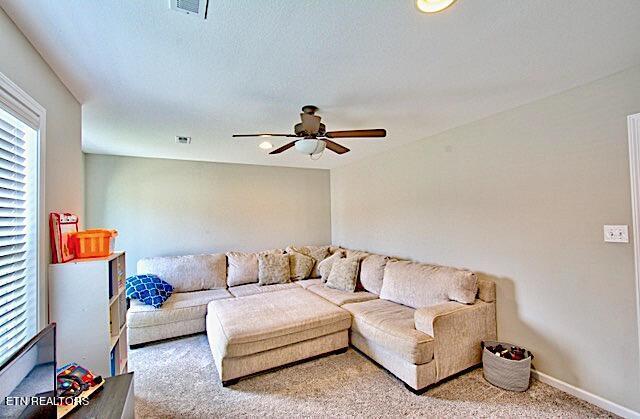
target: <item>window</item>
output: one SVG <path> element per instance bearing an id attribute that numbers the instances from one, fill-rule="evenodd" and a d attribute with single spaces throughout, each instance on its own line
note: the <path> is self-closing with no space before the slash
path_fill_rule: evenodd
<path id="1" fill-rule="evenodd" d="M 42 298 L 41 261 L 40 200 L 41 195 L 39 154 L 40 146 L 40 125 L 24 113 L 25 104 L 16 98 L 15 91 L 10 95 L 3 84 L 5 77 L 0 74 L 0 330 L 0 365 L 6 360 L 37 332 L 42 325 Z M 15 89 L 15 84 L 8 87 Z M 22 91 L 17 92 L 24 95 Z"/>

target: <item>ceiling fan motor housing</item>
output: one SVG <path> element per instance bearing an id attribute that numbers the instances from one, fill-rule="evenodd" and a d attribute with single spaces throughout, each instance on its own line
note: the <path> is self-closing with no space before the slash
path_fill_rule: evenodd
<path id="1" fill-rule="evenodd" d="M 302 139 L 295 142 L 295 150 L 303 154 L 310 155 L 314 155 L 319 154 L 324 151 L 326 145 L 325 141 L 317 139 Z"/>

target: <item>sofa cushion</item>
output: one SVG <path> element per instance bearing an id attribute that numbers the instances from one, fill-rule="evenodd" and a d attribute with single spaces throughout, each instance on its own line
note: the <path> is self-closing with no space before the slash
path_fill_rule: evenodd
<path id="1" fill-rule="evenodd" d="M 379 298 L 374 294 L 365 291 L 353 292 L 339 290 L 327 287 L 326 285 L 316 284 L 308 287 L 307 290 L 308 290 L 331 302 L 336 305 L 341 306 L 345 304 L 366 301 Z"/>
<path id="2" fill-rule="evenodd" d="M 354 257 L 355 258 L 347 258 L 336 260 L 333 264 L 329 276 L 325 285 L 328 287 L 344 291 L 354 292 L 356 287 L 358 274 L 359 264 L 360 263 L 359 259 Z"/>
<path id="3" fill-rule="evenodd" d="M 227 283 L 229 287 L 251 283 L 258 282 L 258 257 L 257 253 L 229 252 L 226 254 L 228 262 L 228 272 Z"/>
<path id="4" fill-rule="evenodd" d="M 318 278 L 316 279 L 309 279 L 297 281 L 294 283 L 306 289 L 313 285 L 322 285 L 322 280 Z"/>
<path id="5" fill-rule="evenodd" d="M 195 255 L 147 258 L 139 260 L 137 264 L 137 274 L 155 274 L 165 281 L 172 285 L 174 292 L 184 292 L 205 290 L 209 289 L 226 288 L 226 258 L 224 254 L 204 254 L 200 255 Z"/>
<path id="6" fill-rule="evenodd" d="M 496 299 L 496 285 L 494 281 L 490 279 L 479 276 L 478 279 L 478 298 L 486 302 L 494 302 Z"/>
<path id="7" fill-rule="evenodd" d="M 236 297 L 241 297 L 249 295 L 259 294 L 291 289 L 300 288 L 297 282 L 294 283 L 290 282 L 291 283 L 277 284 L 266 285 L 252 284 L 248 284 L 232 287 L 228 289 L 231 294 Z"/>
<path id="8" fill-rule="evenodd" d="M 207 329 L 214 346 L 212 350 L 216 356 L 225 357 L 243 356 L 279 347 L 348 329 L 352 320 L 347 312 L 320 297 L 301 288 L 277 292 L 253 295 L 235 299 L 214 301 L 208 306 Z"/>
<path id="9" fill-rule="evenodd" d="M 127 314 L 127 324 L 129 328 L 154 326 L 187 321 L 197 319 L 204 319 L 206 314 L 207 304 L 213 300 L 224 299 L 234 297 L 225 289 L 217 289 L 215 290 L 210 290 L 181 293 L 174 293 L 166 301 L 161 308 L 155 308 L 136 300 L 131 300 L 131 304 Z"/>
<path id="10" fill-rule="evenodd" d="M 329 246 L 302 246 L 298 247 L 294 246 L 287 247 L 287 253 L 296 252 L 301 253 L 314 259 L 314 264 L 311 271 L 309 275 L 310 278 L 317 278 L 321 276 L 318 270 L 318 263 L 324 259 L 329 255 Z"/>
<path id="11" fill-rule="evenodd" d="M 355 257 L 360 259 L 361 260 L 370 255 L 369 253 L 364 251 L 358 250 L 347 249 L 345 250 L 346 256 L 347 258 L 351 258 Z"/>
<path id="12" fill-rule="evenodd" d="M 261 285 L 282 284 L 290 282 L 290 277 L 289 256 L 285 254 L 262 253 L 258 255 L 258 283 Z"/>
<path id="13" fill-rule="evenodd" d="M 452 300 L 471 305 L 475 299 L 478 288 L 476 275 L 470 271 L 449 267 L 405 261 L 389 261 L 385 267 L 383 283 L 380 294 L 380 298 L 388 300 L 414 308 L 424 307 Z"/>
<path id="14" fill-rule="evenodd" d="M 288 253 L 289 260 L 290 274 L 290 278 L 293 280 L 302 280 L 308 278 L 315 264 L 315 259 L 309 256 L 296 252 Z"/>
<path id="15" fill-rule="evenodd" d="M 384 272 L 385 267 L 389 258 L 387 256 L 371 254 L 365 257 L 361 262 L 359 279 L 363 288 L 368 291 L 379 295 L 382 287 Z"/>
<path id="16" fill-rule="evenodd" d="M 329 246 L 307 246 L 308 251 L 308 255 L 314 259 L 314 265 L 310 274 L 310 278 L 318 278 L 321 276 L 318 270 L 318 264 L 323 260 L 329 255 Z"/>
<path id="17" fill-rule="evenodd" d="M 414 309 L 385 300 L 376 299 L 364 302 L 348 304 L 341 306 L 352 314 L 352 330 L 357 333 L 396 354 L 407 361 L 417 365 L 429 362 L 433 359 L 434 343 L 433 337 L 415 329 L 414 322 Z"/>
<path id="18" fill-rule="evenodd" d="M 337 252 L 344 253 L 345 251 L 345 249 L 344 249 L 339 246 L 335 246 L 331 245 L 333 246 L 329 246 L 329 255 L 333 254 Z"/>
<path id="19" fill-rule="evenodd" d="M 318 271 L 321 277 L 322 282 L 326 282 L 328 278 L 334 263 L 342 258 L 342 252 L 337 252 L 319 262 L 318 267 Z"/>

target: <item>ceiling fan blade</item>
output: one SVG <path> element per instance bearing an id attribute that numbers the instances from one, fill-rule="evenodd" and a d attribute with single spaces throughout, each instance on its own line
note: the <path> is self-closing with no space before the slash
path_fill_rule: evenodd
<path id="1" fill-rule="evenodd" d="M 281 153 L 294 146 L 297 141 L 297 140 L 286 144 L 270 152 L 269 154 L 277 154 Z"/>
<path id="2" fill-rule="evenodd" d="M 319 132 L 320 126 L 321 117 L 319 116 L 306 113 L 301 113 L 302 126 L 303 130 L 310 134 L 315 134 Z"/>
<path id="3" fill-rule="evenodd" d="M 370 129 L 368 130 L 354 130 L 332 131 L 326 132 L 325 135 L 328 138 L 353 138 L 366 137 L 370 138 L 379 137 L 386 137 L 386 129 Z"/>
<path id="4" fill-rule="evenodd" d="M 326 148 L 338 154 L 342 154 L 346 153 L 350 151 L 351 150 L 347 148 L 330 140 L 326 139 L 324 139 L 324 140 L 326 144 Z"/>
<path id="5" fill-rule="evenodd" d="M 256 134 L 234 134 L 231 136 L 235 138 L 244 137 L 296 137 L 296 135 L 292 134 L 279 134 L 263 133 L 260 133 Z"/>

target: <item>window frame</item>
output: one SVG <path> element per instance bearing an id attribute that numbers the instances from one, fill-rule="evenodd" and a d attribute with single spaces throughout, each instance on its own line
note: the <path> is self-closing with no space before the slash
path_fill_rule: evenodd
<path id="1" fill-rule="evenodd" d="M 36 237 L 37 253 L 36 274 L 36 305 L 37 309 L 36 328 L 36 333 L 43 329 L 48 323 L 48 290 L 47 273 L 48 242 L 45 193 L 46 120 L 46 109 L 0 71 L 0 103 L 9 112 L 38 131 L 38 138 L 36 146 L 36 175 L 38 192 L 37 197 L 37 228 Z"/>

